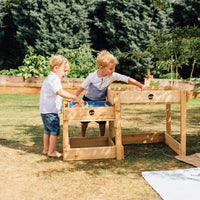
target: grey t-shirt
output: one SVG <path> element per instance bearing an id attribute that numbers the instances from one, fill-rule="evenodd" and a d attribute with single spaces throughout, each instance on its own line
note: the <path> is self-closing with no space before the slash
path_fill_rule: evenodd
<path id="1" fill-rule="evenodd" d="M 128 81 L 129 77 L 124 75 L 118 74 L 120 73 L 113 72 L 113 74 L 109 76 L 101 77 L 98 76 L 97 73 L 98 70 L 94 72 L 89 74 L 88 76 L 82 84 L 81 87 L 85 89 L 88 87 L 88 88 L 85 94 L 86 97 L 94 101 L 101 101 L 105 100 L 107 93 L 107 89 L 110 84 L 115 81 L 120 81 L 128 83 Z"/>

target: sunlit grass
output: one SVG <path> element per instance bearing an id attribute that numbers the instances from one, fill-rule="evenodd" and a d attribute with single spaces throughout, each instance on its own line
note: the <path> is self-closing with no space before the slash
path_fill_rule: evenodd
<path id="1" fill-rule="evenodd" d="M 186 168 L 190 168 L 191 166 L 175 159 L 176 153 L 163 143 L 153 144 L 124 145 L 125 159 L 120 161 L 113 159 L 106 159 L 66 162 L 61 159 L 51 158 L 41 155 L 42 147 L 43 128 L 39 110 L 39 95 L 4 95 L 0 94 L 0 151 L 0 199 L 90 199 L 88 200 L 101 199 L 115 200 L 140 199 L 161 199 L 157 194 L 144 180 L 141 175 L 142 171 L 167 170 Z M 122 107 L 122 134 L 147 132 L 158 131 L 165 131 L 165 105 L 127 105 Z M 200 123 L 200 99 L 191 99 L 187 104 L 187 155 L 200 152 L 200 131 L 199 127 Z M 172 133 L 179 139 L 180 121 L 180 106 L 175 104 L 171 107 L 172 113 Z M 80 136 L 80 122 L 71 121 L 69 128 L 70 136 Z M 99 135 L 98 123 L 92 122 L 89 125 L 86 135 L 89 136 Z M 57 150 L 62 151 L 62 113 L 61 116 L 61 133 L 57 145 Z M 107 129 L 106 134 L 109 134 Z"/>

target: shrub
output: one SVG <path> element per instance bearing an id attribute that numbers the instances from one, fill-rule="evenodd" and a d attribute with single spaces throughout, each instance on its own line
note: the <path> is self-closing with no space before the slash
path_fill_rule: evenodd
<path id="1" fill-rule="evenodd" d="M 40 77 L 47 76 L 49 73 L 49 57 L 45 57 L 40 55 L 34 55 L 32 54 L 32 50 L 30 47 L 28 53 L 23 61 L 23 65 L 18 67 L 18 69 L 2 70 L 0 71 L 0 75 L 18 76 L 21 76 L 25 78 L 23 79 L 26 79 L 33 76 L 36 77 Z"/>
<path id="2" fill-rule="evenodd" d="M 70 70 L 68 74 L 68 77 L 73 78 L 86 78 L 88 74 L 96 70 L 97 69 L 96 60 L 96 56 L 95 58 L 96 51 L 89 46 L 84 44 L 85 45 L 83 45 L 76 49 L 69 49 L 63 48 L 65 49 L 61 49 L 56 53 L 65 56 L 69 61 L 71 65 Z"/>
<path id="3" fill-rule="evenodd" d="M 62 55 L 68 59 L 71 65 L 70 70 L 68 74 L 68 77 L 73 78 L 84 78 L 90 73 L 96 70 L 97 69 L 96 64 L 96 60 L 95 55 L 96 51 L 92 49 L 87 45 L 82 45 L 80 48 L 76 49 L 61 49 L 56 53 Z M 29 50 L 23 61 L 23 65 L 19 67 L 17 68 L 19 69 L 2 70 L 0 71 L 0 75 L 18 76 L 22 76 L 25 80 L 26 79 L 33 76 L 35 77 L 39 77 L 48 76 L 50 70 L 49 69 L 49 63 L 50 57 L 45 57 L 41 55 L 36 55 L 32 53 L 32 49 L 33 48 L 29 47 Z"/>

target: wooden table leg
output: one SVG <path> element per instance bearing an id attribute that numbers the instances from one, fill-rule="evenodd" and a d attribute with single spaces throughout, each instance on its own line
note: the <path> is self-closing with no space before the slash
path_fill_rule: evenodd
<path id="1" fill-rule="evenodd" d="M 180 95 L 181 99 L 180 108 L 180 141 L 181 145 L 180 149 L 181 147 L 180 154 L 182 155 L 186 155 L 186 93 L 188 92 L 181 90 L 181 94 Z"/>
<path id="2" fill-rule="evenodd" d="M 114 132 L 114 121 L 109 121 L 109 136 L 113 139 L 115 135 Z"/>
<path id="3" fill-rule="evenodd" d="M 170 135 L 171 135 L 171 104 L 166 104 L 166 133 Z"/>
<path id="4" fill-rule="evenodd" d="M 115 139 L 116 149 L 116 154 L 117 160 L 121 160 L 124 159 L 124 149 L 122 145 L 121 127 L 121 109 L 120 100 L 120 96 L 119 92 L 116 92 L 114 97 L 115 113 L 115 125 L 116 135 Z"/>

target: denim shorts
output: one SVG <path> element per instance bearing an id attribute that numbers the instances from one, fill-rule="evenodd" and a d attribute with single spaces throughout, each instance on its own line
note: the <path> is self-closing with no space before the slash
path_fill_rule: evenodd
<path id="1" fill-rule="evenodd" d="M 49 113 L 45 114 L 41 114 L 42 120 L 43 121 L 44 133 L 49 134 L 56 136 L 58 136 L 60 133 L 60 122 L 58 114 L 52 113 Z"/>

